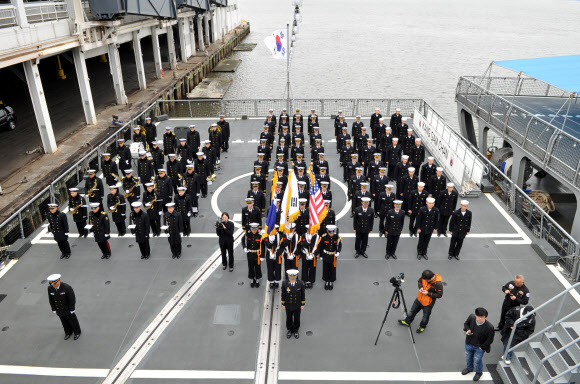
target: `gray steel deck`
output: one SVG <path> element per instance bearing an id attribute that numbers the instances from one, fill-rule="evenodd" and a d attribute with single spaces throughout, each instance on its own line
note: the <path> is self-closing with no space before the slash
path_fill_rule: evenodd
<path id="1" fill-rule="evenodd" d="M 319 269 L 315 288 L 307 291 L 307 305 L 302 315 L 301 340 L 286 340 L 284 325 L 272 328 L 281 332 L 279 351 L 279 382 L 297 382 L 296 374 L 303 383 L 337 382 L 341 378 L 351 383 L 360 382 L 339 372 L 354 372 L 356 377 L 380 381 L 418 383 L 441 382 L 471 383 L 471 375 L 463 378 L 459 373 L 465 366 L 462 327 L 464 319 L 479 305 L 489 309 L 491 323 L 497 323 L 503 296 L 499 288 L 517 273 L 524 274 L 532 295 L 531 304 L 538 305 L 561 291 L 563 286 L 527 244 L 499 244 L 495 242 L 524 242 L 529 237 L 523 228 L 519 234 L 486 195 L 470 201 L 474 219 L 471 238 L 466 239 L 460 261 L 447 261 L 448 238 L 433 237 L 428 261 L 415 259 L 416 238 L 403 237 L 399 243 L 398 260 L 384 260 L 385 238 L 370 238 L 369 259 L 354 259 L 354 235 L 349 214 L 338 221 L 344 244 L 338 267 L 338 279 L 332 292 L 323 291 Z M 7 373 L 7 365 L 24 366 L 98 369 L 81 378 L 78 370 L 67 371 L 72 377 L 60 377 L 45 368 L 35 375 L 0 374 L 0 383 L 100 383 L 170 299 L 218 246 L 214 234 L 215 211 L 241 212 L 250 176 L 233 181 L 236 176 L 251 172 L 258 142 L 247 142 L 258 139 L 262 120 L 231 121 L 232 131 L 230 151 L 222 154 L 223 169 L 209 191 L 213 192 L 226 181 L 232 181 L 219 195 L 216 206 L 211 206 L 212 193 L 200 201 L 200 218 L 191 220 L 192 232 L 202 237 L 184 238 L 182 259 L 172 260 L 166 238 L 151 238 L 152 259 L 142 260 L 132 237 L 112 238 L 110 242 L 113 254 L 110 260 L 102 260 L 93 239 L 70 238 L 73 253 L 70 260 L 60 260 L 57 246 L 45 234 L 0 280 L 0 294 L 8 295 L 0 303 L 0 328 L 10 327 L 0 334 L 3 352 L 0 358 L 0 373 Z M 236 247 L 236 269 L 231 273 L 218 268 L 201 286 L 141 360 L 129 382 L 137 384 L 162 383 L 251 383 L 256 370 L 265 288 L 252 289 L 248 286 L 246 261 L 241 248 Z M 416 336 L 416 345 L 411 344 L 408 330 L 395 324 L 402 315 L 401 309 L 392 309 L 378 344 L 373 344 L 392 292 L 389 277 L 404 271 L 407 277 L 403 287 L 409 308 L 416 294 L 416 279 L 426 267 L 441 274 L 446 284 L 444 296 L 435 306 L 427 331 Z M 64 341 L 61 324 L 50 311 L 46 296 L 46 276 L 57 272 L 76 290 L 77 312 L 83 332 L 79 341 Z M 342 181 L 334 143 L 324 142 L 332 176 Z M 498 335 L 491 352 L 484 357 L 485 364 L 497 364 L 502 350 Z M 346 204 L 346 197 L 333 181 L 334 209 L 338 214 Z M 333 139 L 332 120 L 321 120 L 323 140 Z M 160 135 L 164 126 L 188 125 L 193 121 L 165 121 L 157 127 Z M 204 138 L 211 120 L 194 121 Z M 551 321 L 543 312 L 538 318 L 538 331 Z M 209 375 L 228 374 L 230 379 L 209 379 L 200 371 L 211 371 Z M 569 296 L 564 312 L 568 313 L 579 304 Z M 387 372 L 402 372 L 404 379 L 388 376 Z M 413 374 L 422 372 L 426 374 L 413 382 Z M 436 372 L 451 373 L 437 380 Z"/>

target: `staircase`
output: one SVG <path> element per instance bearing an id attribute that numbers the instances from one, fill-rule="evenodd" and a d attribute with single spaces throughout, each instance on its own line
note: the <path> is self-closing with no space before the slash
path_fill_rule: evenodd
<path id="1" fill-rule="evenodd" d="M 547 305 L 561 298 L 558 311 L 554 315 L 554 320 L 551 325 L 531 336 L 526 340 L 514 347 L 511 359 L 511 364 L 506 364 L 505 360 L 499 361 L 498 370 L 504 384 L 547 384 L 580 383 L 579 371 L 580 365 L 580 322 L 566 321 L 580 312 L 580 307 L 569 314 L 558 320 L 565 299 L 569 291 L 578 287 L 580 283 L 577 283 L 530 312 L 526 317 L 538 311 Z"/>

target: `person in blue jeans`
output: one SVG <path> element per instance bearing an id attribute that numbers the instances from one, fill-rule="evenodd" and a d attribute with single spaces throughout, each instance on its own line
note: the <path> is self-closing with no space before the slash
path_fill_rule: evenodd
<path id="1" fill-rule="evenodd" d="M 462 375 L 466 375 L 475 369 L 476 373 L 473 378 L 473 381 L 477 381 L 481 378 L 483 371 L 483 358 L 484 352 L 489 353 L 491 345 L 493 342 L 495 332 L 494 327 L 490 322 L 486 320 L 488 312 L 485 308 L 477 307 L 474 314 L 470 314 L 464 324 L 464 329 L 466 336 L 465 347 L 466 363 L 467 367 L 461 371 Z"/>

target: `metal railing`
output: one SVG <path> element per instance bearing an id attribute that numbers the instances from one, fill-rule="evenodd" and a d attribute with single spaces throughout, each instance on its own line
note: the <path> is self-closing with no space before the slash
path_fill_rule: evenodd
<path id="1" fill-rule="evenodd" d="M 474 194 L 479 195 L 481 188 L 481 181 L 485 174 L 489 174 L 489 168 L 481 158 L 479 151 L 466 139 L 451 128 L 439 114 L 425 101 L 422 114 L 425 122 L 422 127 L 418 127 L 415 119 L 413 125 L 423 139 L 423 143 L 432 155 L 436 157 L 438 164 L 447 166 L 452 160 L 456 168 L 460 163 L 463 168 L 457 172 L 450 171 L 446 173 L 456 185 L 459 191 L 462 195 Z M 440 148 L 446 148 L 442 152 Z"/>
<path id="2" fill-rule="evenodd" d="M 578 308 L 562 318 L 559 318 L 567 295 L 570 291 L 575 290 L 580 287 L 580 283 L 576 283 L 540 305 L 538 307 L 517 319 L 514 323 L 507 344 L 508 348 L 504 354 L 504 364 L 507 360 L 507 356 L 516 349 L 525 349 L 528 344 L 533 340 L 551 330 L 556 326 L 580 312 L 580 308 Z M 541 309 L 561 298 L 556 313 L 555 311 L 552 323 L 547 327 L 528 338 L 515 346 L 511 346 L 517 326 L 526 319 L 535 314 Z M 556 350 L 542 359 L 537 369 L 536 369 L 532 383 L 536 383 L 541 370 L 545 362 L 556 355 L 564 351 L 573 345 L 579 342 L 580 338 L 578 338 Z M 570 369 L 557 376 L 560 377 L 565 374 L 571 372 Z"/>
<path id="3" fill-rule="evenodd" d="M 17 24 L 16 14 L 14 6 L 9 5 L 0 5 L 0 28 L 10 27 L 18 25 Z"/>
<path id="4" fill-rule="evenodd" d="M 17 240 L 26 238 L 39 228 L 46 219 L 49 203 L 54 202 L 61 205 L 68 199 L 68 188 L 78 186 L 83 180 L 88 169 L 100 170 L 102 153 L 108 152 L 115 156 L 117 151 L 116 140 L 122 137 L 126 140 L 130 140 L 134 125 L 145 125 L 145 117 L 155 117 L 157 113 L 157 103 L 153 103 L 135 117 L 121 127 L 65 171 L 4 221 L 0 226 L 0 247 L 11 245 Z"/>
<path id="5" fill-rule="evenodd" d="M 33 2 L 24 4 L 27 19 L 29 23 L 36 23 L 59 20 L 65 19 L 69 18 L 67 7 L 67 3 L 58 1 L 52 2 L 43 2 Z"/>
<path id="6" fill-rule="evenodd" d="M 580 191 L 580 151 L 576 149 L 580 144 L 580 140 L 574 137 L 551 124 L 544 121 L 512 103 L 507 99 L 492 92 L 466 78 L 461 77 L 456 90 L 456 100 L 466 106 L 472 113 L 485 121 L 489 127 L 504 138 L 509 138 L 513 145 L 522 149 L 543 168 L 556 174 L 569 183 L 572 188 Z"/>
<path id="7" fill-rule="evenodd" d="M 518 76 L 514 77 L 498 77 L 464 76 L 463 78 L 468 80 L 481 86 L 491 93 L 499 95 L 512 96 L 553 97 L 568 98 L 572 93 L 565 90 L 535 78 Z"/>
<path id="8" fill-rule="evenodd" d="M 211 100 L 203 100 L 193 100 L 159 101 L 159 108 L 162 113 L 168 114 L 170 118 L 179 117 L 215 117 L 222 113 L 230 117 L 239 117 L 243 116 L 254 117 L 266 117 L 270 108 L 280 113 L 283 108 L 288 108 L 288 113 L 292 116 L 296 108 L 300 108 L 302 114 L 307 116 L 313 108 L 319 116 L 325 117 L 337 114 L 338 110 L 343 110 L 343 114 L 348 117 L 359 115 L 366 117 L 371 115 L 375 112 L 375 108 L 380 108 L 382 116 L 389 118 L 398 107 L 404 116 L 411 116 L 416 108 L 422 111 L 423 99 L 292 99 L 289 108 L 286 99 Z"/>

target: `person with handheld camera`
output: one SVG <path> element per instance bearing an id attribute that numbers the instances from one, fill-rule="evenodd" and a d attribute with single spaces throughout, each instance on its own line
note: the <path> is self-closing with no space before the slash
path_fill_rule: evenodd
<path id="1" fill-rule="evenodd" d="M 418 333 L 424 332 L 427 325 L 434 305 L 436 300 L 442 297 L 443 293 L 443 287 L 441 275 L 436 274 L 432 271 L 427 269 L 423 271 L 422 275 L 418 280 L 418 285 L 419 289 L 417 297 L 413 303 L 410 311 L 405 319 L 397 321 L 402 325 L 411 327 L 410 326 L 416 315 L 422 310 L 423 312 L 423 317 L 416 331 Z"/>
<path id="2" fill-rule="evenodd" d="M 483 356 L 485 352 L 490 353 L 491 348 L 494 338 L 494 326 L 487 320 L 488 312 L 485 308 L 477 307 L 474 314 L 470 314 L 464 324 L 463 329 L 466 335 L 465 345 L 466 367 L 460 374 L 467 375 L 475 369 L 476 373 L 473 378 L 473 381 L 479 381 L 483 373 Z"/>
<path id="3" fill-rule="evenodd" d="M 234 227 L 233 222 L 229 221 L 229 215 L 227 212 L 223 212 L 220 219 L 219 217 L 215 223 L 216 233 L 219 238 L 219 245 L 221 250 L 222 260 L 222 269 L 225 270 L 229 264 L 229 271 L 232 272 L 234 268 L 234 255 L 233 250 L 234 240 L 233 235 L 234 231 Z"/>

